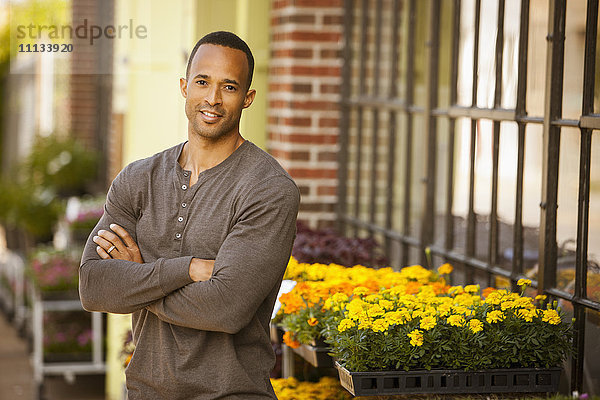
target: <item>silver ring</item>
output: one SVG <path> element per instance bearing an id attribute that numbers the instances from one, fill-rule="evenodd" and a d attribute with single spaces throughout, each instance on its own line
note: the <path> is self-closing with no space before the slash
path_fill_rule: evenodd
<path id="1" fill-rule="evenodd" d="M 117 247 L 113 245 L 113 246 L 110 247 L 107 251 L 108 254 L 112 253 L 110 252 L 112 251 Z"/>

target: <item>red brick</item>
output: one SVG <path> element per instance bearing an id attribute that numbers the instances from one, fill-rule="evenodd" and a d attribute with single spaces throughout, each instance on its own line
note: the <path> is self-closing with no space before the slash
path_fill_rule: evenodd
<path id="1" fill-rule="evenodd" d="M 284 100 L 270 100 L 269 103 L 269 107 L 272 108 L 276 108 L 280 109 L 285 108 L 289 108 L 289 102 Z"/>
<path id="2" fill-rule="evenodd" d="M 286 142 L 289 142 L 301 144 L 337 144 L 338 140 L 338 135 L 320 135 L 298 134 L 291 134 L 286 136 L 289 138 Z"/>
<path id="3" fill-rule="evenodd" d="M 343 7 L 343 0 L 294 0 L 294 5 L 298 7 L 321 7 L 326 8 L 339 7 Z"/>
<path id="4" fill-rule="evenodd" d="M 342 25 L 343 23 L 343 16 L 339 15 L 325 15 L 323 19 L 323 23 L 326 25 Z"/>
<path id="5" fill-rule="evenodd" d="M 336 161 L 338 160 L 338 156 L 337 152 L 319 152 L 318 157 L 318 161 Z"/>
<path id="6" fill-rule="evenodd" d="M 301 202 L 299 209 L 300 211 L 317 212 L 334 212 L 335 210 L 335 204 L 327 203 L 313 203 Z"/>
<path id="7" fill-rule="evenodd" d="M 289 126 L 306 127 L 311 126 L 312 122 L 312 121 L 310 117 L 284 117 L 286 118 L 282 118 L 283 125 Z"/>
<path id="8" fill-rule="evenodd" d="M 320 178 L 333 179 L 337 177 L 337 169 L 323 169 L 301 168 L 291 168 L 287 171 L 292 177 L 297 178 L 305 178 L 316 179 Z"/>
<path id="9" fill-rule="evenodd" d="M 276 0 L 272 2 L 272 8 L 275 9 L 279 9 L 284 8 L 291 5 L 293 1 L 294 0 Z"/>
<path id="10" fill-rule="evenodd" d="M 323 77 L 332 76 L 337 77 L 341 76 L 341 71 L 340 67 L 324 66 L 293 66 L 289 68 L 289 72 L 293 75 L 298 76 L 325 76 Z"/>
<path id="11" fill-rule="evenodd" d="M 312 91 L 312 84 L 300 84 L 296 83 L 292 85 L 293 92 L 296 93 L 311 93 Z"/>
<path id="12" fill-rule="evenodd" d="M 339 118 L 326 118 L 324 117 L 319 119 L 319 127 L 338 127 L 339 125 Z"/>
<path id="13" fill-rule="evenodd" d="M 300 42 L 308 41 L 313 42 L 338 42 L 341 40 L 342 34 L 338 32 L 329 32 L 307 31 L 294 31 L 290 33 L 289 39 Z"/>
<path id="14" fill-rule="evenodd" d="M 291 14 L 293 15 L 273 16 L 271 19 L 271 26 L 279 26 L 292 23 L 299 24 L 316 24 L 316 16 L 309 14 Z"/>
<path id="15" fill-rule="evenodd" d="M 319 186 L 317 189 L 317 195 L 320 196 L 330 196 L 337 195 L 337 187 L 335 186 Z"/>
<path id="16" fill-rule="evenodd" d="M 329 94 L 332 93 L 339 94 L 341 90 L 341 89 L 340 85 L 336 84 L 324 84 L 320 85 L 320 92 Z"/>
<path id="17" fill-rule="evenodd" d="M 313 58 L 314 54 L 313 49 L 276 49 L 272 51 L 272 58 L 285 58 L 304 59 L 308 59 Z"/>
<path id="18" fill-rule="evenodd" d="M 290 104 L 291 108 L 295 109 L 304 110 L 315 110 L 319 111 L 320 110 L 324 111 L 331 110 L 337 110 L 338 106 L 337 102 L 325 101 L 311 100 L 306 101 L 292 101 Z"/>
<path id="19" fill-rule="evenodd" d="M 320 51 L 320 57 L 323 59 L 341 59 L 342 55 L 341 50 L 331 49 L 324 49 Z"/>
<path id="20" fill-rule="evenodd" d="M 310 187 L 308 186 L 302 185 L 298 185 L 299 190 L 301 195 L 303 195 L 305 196 L 310 194 Z"/>
<path id="21" fill-rule="evenodd" d="M 272 149 L 270 153 L 275 157 L 280 159 L 294 161 L 309 161 L 310 157 L 310 153 L 307 151 L 294 151 L 286 150 Z"/>

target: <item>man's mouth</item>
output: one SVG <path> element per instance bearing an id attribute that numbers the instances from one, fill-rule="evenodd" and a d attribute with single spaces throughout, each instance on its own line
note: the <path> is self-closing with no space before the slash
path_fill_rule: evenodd
<path id="1" fill-rule="evenodd" d="M 201 110 L 203 111 L 199 111 L 203 114 L 209 117 L 220 117 L 220 115 L 218 114 L 207 111 Z"/>
<path id="2" fill-rule="evenodd" d="M 214 123 L 218 121 L 222 116 L 221 114 L 205 110 L 200 110 L 199 114 L 200 114 L 202 120 L 207 123 Z"/>

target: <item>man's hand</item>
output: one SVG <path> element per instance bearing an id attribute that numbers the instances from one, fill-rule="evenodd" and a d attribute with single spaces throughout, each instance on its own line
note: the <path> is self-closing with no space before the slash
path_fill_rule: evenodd
<path id="1" fill-rule="evenodd" d="M 189 271 L 190 278 L 195 282 L 208 280 L 212 275 L 214 268 L 214 260 L 209 260 L 203 259 L 193 258 L 190 264 Z"/>
<path id="2" fill-rule="evenodd" d="M 120 226 L 112 223 L 109 228 L 114 232 L 103 230 L 98 231 L 98 236 L 93 236 L 93 241 L 98 245 L 96 250 L 102 259 L 118 259 L 136 262 L 139 263 L 143 263 L 141 253 L 137 244 L 128 233 L 125 229 Z"/>

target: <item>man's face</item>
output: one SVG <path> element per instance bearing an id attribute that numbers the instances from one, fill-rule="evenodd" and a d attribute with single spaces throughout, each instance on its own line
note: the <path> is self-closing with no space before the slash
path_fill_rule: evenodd
<path id="1" fill-rule="evenodd" d="M 242 109 L 249 107 L 255 97 L 255 90 L 246 90 L 248 75 L 248 65 L 245 53 L 240 50 L 209 44 L 203 44 L 198 48 L 191 65 L 188 79 L 181 79 L 180 83 L 182 94 L 186 98 L 185 111 L 193 133 L 205 138 L 216 141 L 236 134 L 239 130 L 239 125 Z"/>

